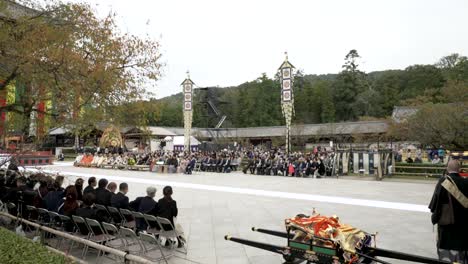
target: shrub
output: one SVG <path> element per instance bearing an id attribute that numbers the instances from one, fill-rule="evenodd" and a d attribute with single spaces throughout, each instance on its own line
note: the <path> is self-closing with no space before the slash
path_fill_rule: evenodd
<path id="1" fill-rule="evenodd" d="M 73 262 L 60 255 L 50 252 L 41 244 L 33 242 L 26 238 L 19 236 L 12 232 L 3 228 L 0 228 L 0 263 L 5 264 L 42 264 L 51 264 L 71 263 Z"/>

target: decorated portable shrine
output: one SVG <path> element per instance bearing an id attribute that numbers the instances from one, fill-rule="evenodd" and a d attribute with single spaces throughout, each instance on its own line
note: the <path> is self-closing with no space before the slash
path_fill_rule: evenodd
<path id="1" fill-rule="evenodd" d="M 332 264 L 347 263 L 351 264 L 356 263 L 380 263 L 385 264 L 392 263 L 385 260 L 379 259 L 380 256 L 388 259 L 401 260 L 419 263 L 427 263 L 431 264 L 446 263 L 450 263 L 426 257 L 377 248 L 375 244 L 375 234 L 371 234 L 352 226 L 341 223 L 337 216 L 328 217 L 317 214 L 314 209 L 312 216 L 301 214 L 285 220 L 285 224 L 286 232 L 258 228 L 252 227 L 252 231 L 254 231 L 287 239 L 287 246 L 281 246 L 233 237 L 226 235 L 225 239 L 231 241 L 280 254 L 282 255 L 286 263 L 304 263 Z"/>

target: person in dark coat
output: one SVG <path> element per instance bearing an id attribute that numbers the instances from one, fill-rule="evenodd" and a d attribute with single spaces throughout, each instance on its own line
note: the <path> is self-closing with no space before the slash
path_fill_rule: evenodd
<path id="1" fill-rule="evenodd" d="M 55 178 L 54 185 L 55 189 L 57 190 L 64 191 L 64 188 L 62 187 L 64 180 L 64 176 L 58 176 Z"/>
<path id="2" fill-rule="evenodd" d="M 79 204 L 77 199 L 78 195 L 77 191 L 75 186 L 71 185 L 65 189 L 65 200 L 62 205 L 59 209 L 59 213 L 69 217 L 73 217 L 71 216 L 76 214 L 77 209 L 79 208 Z M 72 232 L 74 228 L 74 226 L 72 222 L 64 222 L 64 227 L 66 231 Z"/>
<path id="3" fill-rule="evenodd" d="M 163 198 L 159 199 L 158 203 L 159 209 L 158 215 L 169 220 L 176 229 L 176 231 L 180 234 L 177 239 L 178 241 L 178 247 L 182 247 L 185 242 L 185 238 L 183 236 L 183 231 L 180 226 L 176 226 L 174 219 L 178 214 L 178 210 L 176 201 L 172 199 L 173 190 L 171 186 L 166 186 L 163 190 Z M 169 225 L 163 225 L 163 230 L 172 230 L 172 227 Z"/>
<path id="4" fill-rule="evenodd" d="M 59 210 L 59 213 L 63 214 L 63 215 L 71 217 L 73 215 L 75 215 L 76 211 L 79 207 L 79 205 L 77 199 L 78 194 L 77 193 L 76 187 L 72 185 L 69 185 L 65 190 L 65 200 Z"/>
<path id="5" fill-rule="evenodd" d="M 108 189 L 111 195 L 111 200 L 114 195 L 115 197 L 115 192 L 117 188 L 117 184 L 114 182 L 110 182 L 107 186 L 107 191 Z"/>
<path id="6" fill-rule="evenodd" d="M 47 182 L 45 181 L 40 181 L 39 184 L 39 188 L 36 190 L 37 194 L 34 199 L 33 204 L 36 208 L 44 208 L 45 206 L 43 199 L 47 194 L 49 190 L 48 189 Z"/>
<path id="7" fill-rule="evenodd" d="M 459 173 L 460 169 L 460 163 L 456 160 L 451 160 L 448 164 L 447 169 L 448 175 L 441 178 L 437 184 L 431 201 L 429 205 L 432 214 L 431 218 L 432 224 L 438 224 L 437 248 L 438 252 L 439 260 L 468 264 L 468 229 L 466 225 L 468 222 L 468 179 L 461 177 Z M 442 219 L 447 219 L 442 213 L 442 206 L 451 204 L 453 209 L 453 219 L 452 223 L 443 223 Z"/>
<path id="8" fill-rule="evenodd" d="M 46 196 L 44 197 L 43 201 L 46 209 L 50 211 L 57 212 L 58 212 L 60 207 L 63 203 L 63 199 L 65 194 L 64 189 L 60 187 L 60 182 L 55 181 L 53 185 L 53 190 L 48 192 Z"/>
<path id="9" fill-rule="evenodd" d="M 108 184 L 108 183 L 107 179 L 104 178 L 99 180 L 98 187 L 95 191 L 95 196 L 96 198 L 95 203 L 98 204 L 106 206 L 108 206 L 110 205 L 111 197 L 112 196 L 110 191 L 106 188 Z"/>
<path id="10" fill-rule="evenodd" d="M 158 214 L 159 209 L 158 204 L 154 199 L 157 189 L 154 187 L 150 187 L 146 188 L 147 196 L 143 197 L 139 197 L 137 198 L 128 205 L 134 210 L 141 213 L 146 214 L 157 216 Z M 136 222 L 137 230 L 140 230 L 138 231 L 146 230 L 147 226 L 146 222 L 142 221 L 138 218 Z"/>
<path id="11" fill-rule="evenodd" d="M 119 186 L 119 192 L 112 197 L 111 200 L 111 206 L 114 207 L 118 208 L 127 209 L 129 208 L 129 199 L 126 195 L 128 192 L 128 184 L 126 183 L 121 183 Z"/>
<path id="12" fill-rule="evenodd" d="M 83 193 L 83 184 L 84 182 L 82 178 L 78 178 L 75 182 L 75 186 L 77 193 L 77 200 L 82 201 Z"/>
<path id="13" fill-rule="evenodd" d="M 174 226 L 174 222 L 173 220 L 175 216 L 176 218 L 178 214 L 178 210 L 176 201 L 172 199 L 172 196 L 173 192 L 171 186 L 168 186 L 164 187 L 163 192 L 164 197 L 158 200 L 158 204 L 159 208 L 158 216 L 165 218 L 166 218 L 171 221 L 171 222 Z M 164 228 L 166 229 L 170 229 L 170 225 Z"/>
<path id="14" fill-rule="evenodd" d="M 94 193 L 95 189 L 94 188 L 96 187 L 97 183 L 97 181 L 95 177 L 90 177 L 88 180 L 88 185 L 83 191 L 83 195 L 87 193 L 92 192 Z"/>
<path id="15" fill-rule="evenodd" d="M 9 189 L 7 194 L 3 198 L 3 202 L 11 202 L 18 206 L 8 212 L 13 215 L 17 215 L 18 210 L 23 213 L 22 216 L 25 217 L 27 216 L 27 210 L 25 210 L 25 206 L 33 203 L 35 193 L 26 185 L 26 181 L 27 181 L 25 177 L 20 177 L 15 179 L 15 187 Z"/>
<path id="16" fill-rule="evenodd" d="M 185 172 L 185 174 L 192 174 L 192 172 L 194 168 L 196 163 L 196 159 L 195 156 L 192 156 L 190 161 L 187 166 Z"/>
<path id="17" fill-rule="evenodd" d="M 96 220 L 101 222 L 103 219 L 100 218 L 98 213 L 96 209 L 94 206 L 95 195 L 91 192 L 84 194 L 83 199 L 83 203 L 82 207 L 77 209 L 76 212 L 76 216 L 79 216 L 85 219 L 87 218 Z M 81 233 L 84 235 L 88 235 L 88 229 L 85 225 L 77 224 Z M 93 231 L 96 235 L 101 234 L 100 230 L 96 229 L 93 229 Z"/>

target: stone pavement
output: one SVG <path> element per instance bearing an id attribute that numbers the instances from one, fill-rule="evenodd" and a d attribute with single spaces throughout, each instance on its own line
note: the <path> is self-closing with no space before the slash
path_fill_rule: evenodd
<path id="1" fill-rule="evenodd" d="M 162 188 L 167 184 L 172 185 L 174 190 L 173 198 L 177 201 L 179 212 L 178 222 L 183 226 L 188 242 L 188 261 L 177 258 L 171 259 L 170 263 L 240 263 L 282 263 L 282 256 L 224 240 L 226 234 L 285 246 L 285 240 L 250 231 L 252 226 L 284 231 L 284 219 L 300 213 L 310 214 L 314 208 L 323 215 L 338 215 L 342 222 L 350 224 L 372 233 L 378 232 L 377 246 L 384 248 L 436 258 L 435 239 L 436 234 L 430 221 L 430 214 L 426 209 L 435 185 L 435 181 L 423 181 L 415 183 L 357 180 L 350 180 L 345 177 L 321 179 L 247 175 L 236 172 L 228 174 L 210 173 L 196 173 L 192 175 L 174 174 L 159 174 L 148 172 L 127 171 L 85 168 L 76 168 L 68 165 L 47 167 L 47 170 L 61 171 L 73 183 L 77 177 L 87 178 L 91 176 L 106 177 L 109 181 L 128 182 L 130 187 L 129 196 L 131 200 L 145 193 L 146 187 L 152 185 L 158 187 L 157 198 L 162 196 Z M 390 263 L 401 263 L 396 260 Z"/>

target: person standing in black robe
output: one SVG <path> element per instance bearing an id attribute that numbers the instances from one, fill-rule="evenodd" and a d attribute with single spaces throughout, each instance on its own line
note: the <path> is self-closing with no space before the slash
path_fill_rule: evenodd
<path id="1" fill-rule="evenodd" d="M 468 264 L 468 230 L 467 226 L 468 220 L 468 179 L 461 177 L 459 173 L 460 169 L 460 163 L 456 160 L 451 160 L 448 164 L 447 169 L 448 175 L 441 178 L 437 184 L 431 201 L 429 205 L 432 214 L 431 218 L 432 224 L 438 224 L 437 237 L 437 248 L 439 259 L 445 261 L 456 262 L 464 264 Z M 452 210 L 442 210 L 443 207 L 448 208 L 452 208 Z M 451 218 L 451 222 L 446 220 Z"/>

